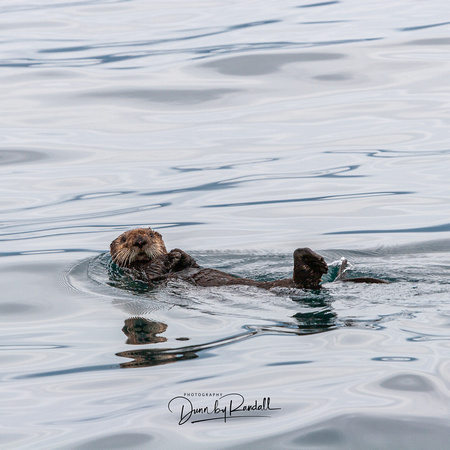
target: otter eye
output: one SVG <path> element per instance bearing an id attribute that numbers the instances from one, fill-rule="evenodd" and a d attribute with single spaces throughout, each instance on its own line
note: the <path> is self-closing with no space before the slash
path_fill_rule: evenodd
<path id="1" fill-rule="evenodd" d="M 121 237 L 121 241 L 123 244 L 126 240 L 126 237 L 124 236 Z"/>

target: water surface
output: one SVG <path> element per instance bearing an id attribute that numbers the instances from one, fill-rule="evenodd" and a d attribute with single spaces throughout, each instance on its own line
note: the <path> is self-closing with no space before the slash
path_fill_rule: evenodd
<path id="1" fill-rule="evenodd" d="M 448 167 L 450 14 L 446 2 L 375 1 L 279 2 L 149 2 L 140 1 L 8 1 L 0 6 L 1 47 L 0 236 L 2 402 L 0 448 L 216 448 L 443 449 L 449 440 L 449 300 L 450 240 Z M 243 287 L 197 289 L 175 284 L 156 290 L 110 274 L 109 242 L 128 228 L 149 225 L 161 232 L 169 248 L 179 247 L 191 253 L 202 265 L 264 280 L 291 275 L 293 249 L 308 246 L 323 254 L 333 271 L 342 256 L 352 263 L 351 275 L 389 279 L 390 285 L 353 285 L 326 281 L 321 292 L 264 291 Z M 238 412 L 226 421 L 217 414 L 198 414 L 179 426 L 181 400 L 168 406 L 171 399 L 186 396 L 197 409 L 226 404 L 227 394 L 243 395 L 247 405 L 265 406 L 257 412 Z"/>

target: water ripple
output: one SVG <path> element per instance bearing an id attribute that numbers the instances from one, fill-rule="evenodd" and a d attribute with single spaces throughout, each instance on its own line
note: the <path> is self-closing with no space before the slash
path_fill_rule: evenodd
<path id="1" fill-rule="evenodd" d="M 389 233 L 427 233 L 446 232 L 450 231 L 450 223 L 443 224 L 431 226 L 410 228 L 394 229 L 396 228 L 386 229 L 381 229 L 353 230 L 339 231 L 324 233 L 327 235 L 338 235 L 361 234 L 373 234 L 380 233 L 384 234 Z"/>
<path id="2" fill-rule="evenodd" d="M 103 104 L 120 99 L 122 103 L 125 101 L 130 100 L 133 104 L 137 101 L 190 105 L 207 102 L 219 99 L 227 95 L 242 92 L 238 89 L 226 89 L 223 88 L 219 89 L 139 89 L 135 89 L 107 91 L 98 90 L 82 94 L 82 97 L 87 97 L 91 100 L 99 99 Z"/>
<path id="3" fill-rule="evenodd" d="M 246 76 L 264 75 L 278 71 L 286 64 L 299 63 L 305 63 L 319 61 L 327 61 L 345 58 L 346 55 L 338 53 L 322 53 L 306 52 L 304 53 L 294 53 L 245 55 L 225 58 L 203 64 L 203 67 L 213 68 L 220 73 L 229 75 Z"/>
<path id="4" fill-rule="evenodd" d="M 403 31 L 405 32 L 422 30 L 430 28 L 440 27 L 442 26 L 446 26 L 450 24 L 450 22 L 441 22 L 443 23 L 438 23 L 423 25 L 408 27 L 403 28 L 399 29 L 399 31 Z"/>
<path id="5" fill-rule="evenodd" d="M 249 206 L 261 205 L 276 204 L 282 204 L 304 202 L 312 202 L 333 200 L 356 199 L 362 198 L 381 197 L 397 195 L 410 195 L 415 193 L 411 191 L 393 191 L 391 192 L 370 192 L 349 194 L 331 195 L 290 199 L 283 199 L 259 201 L 243 202 L 238 202 L 230 204 L 225 204 L 205 205 L 204 208 L 222 208 L 226 207 Z"/>
<path id="6" fill-rule="evenodd" d="M 297 8 L 309 8 L 327 6 L 337 4 L 342 2 L 335 0 L 334 1 L 330 1 L 315 3 L 297 6 Z"/>
<path id="7" fill-rule="evenodd" d="M 37 161 L 41 161 L 49 158 L 48 154 L 34 150 L 23 150 L 13 149 L 15 150 L 0 149 L 0 166 L 32 163 Z"/>
<path id="8" fill-rule="evenodd" d="M 378 158 L 420 158 L 434 156 L 446 156 L 450 154 L 450 149 L 434 150 L 422 150 L 406 151 L 387 149 L 377 149 L 371 150 L 360 149 L 356 150 L 328 150 L 324 153 L 335 154 L 347 154 L 364 155 L 369 157 Z"/>

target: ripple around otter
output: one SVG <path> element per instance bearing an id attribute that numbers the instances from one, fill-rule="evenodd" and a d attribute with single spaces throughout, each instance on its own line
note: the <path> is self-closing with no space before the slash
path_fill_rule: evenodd
<path id="1" fill-rule="evenodd" d="M 203 313 L 231 317 L 263 320 L 272 325 L 294 326 L 300 332 L 317 332 L 333 329 L 340 326 L 379 326 L 391 317 L 397 317 L 410 299 L 411 291 L 428 304 L 447 304 L 447 271 L 440 267 L 433 278 L 419 266 L 427 259 L 429 268 L 438 256 L 418 254 L 418 264 L 409 256 L 404 255 L 400 249 L 374 252 L 368 257 L 362 253 L 339 250 L 331 250 L 324 253 L 328 260 L 335 261 L 329 264 L 329 273 L 323 277 L 323 289 L 319 292 L 304 291 L 295 289 L 274 289 L 269 291 L 247 286 L 231 286 L 216 288 L 198 288 L 182 282 L 172 282 L 166 287 L 152 287 L 141 281 L 134 280 L 112 263 L 109 253 L 84 261 L 71 269 L 67 276 L 69 284 L 75 288 L 112 303 L 116 307 L 134 316 L 147 315 L 159 310 L 178 308 L 201 311 Z M 261 280 L 275 279 L 289 276 L 291 268 L 291 255 L 276 254 L 254 255 L 211 252 L 190 252 L 202 266 L 216 268 L 246 277 L 251 277 Z M 354 263 L 350 268 L 350 277 L 371 276 L 391 280 L 390 285 L 374 285 L 332 282 L 336 278 L 340 256 L 352 254 L 351 259 Z M 382 306 L 385 298 L 389 298 L 390 310 L 387 314 Z M 389 263 L 384 257 L 385 252 L 389 257 Z"/>
<path id="2" fill-rule="evenodd" d="M 287 320 L 298 309 L 297 302 L 303 299 L 313 299 L 318 301 L 324 298 L 323 293 L 309 293 L 294 289 L 284 290 L 280 289 L 275 292 L 244 286 L 232 286 L 217 288 L 197 288 L 182 282 L 172 282 L 166 287 L 151 287 L 141 281 L 134 280 L 113 264 L 109 254 L 103 254 L 92 259 L 84 261 L 71 269 L 68 275 L 69 284 L 75 288 L 102 298 L 113 298 L 113 304 L 133 314 L 146 314 L 156 310 L 170 308 L 174 306 L 199 310 L 208 313 L 256 318 L 273 318 L 277 307 L 282 306 L 282 312 L 279 316 L 281 321 Z M 247 273 L 255 269 L 255 265 L 259 265 L 255 272 L 261 273 L 265 265 L 272 268 L 271 278 L 278 278 L 287 272 L 284 266 L 290 263 L 291 257 L 285 257 L 281 255 L 261 257 L 227 254 L 219 255 L 215 252 L 200 254 L 200 261 L 204 261 L 205 265 L 212 265 L 228 270 Z M 265 280 L 264 276 L 259 274 L 258 279 Z"/>

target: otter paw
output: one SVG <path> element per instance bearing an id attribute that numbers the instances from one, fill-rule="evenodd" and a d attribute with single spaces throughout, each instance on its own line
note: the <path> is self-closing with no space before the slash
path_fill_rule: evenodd
<path id="1" fill-rule="evenodd" d="M 324 274 L 328 272 L 328 267 L 323 257 L 315 252 L 308 248 L 300 248 L 294 251 L 294 259 L 301 263 L 302 265 L 307 266 L 314 272 L 318 272 Z"/>
<path id="2" fill-rule="evenodd" d="M 168 255 L 166 266 L 169 271 L 176 271 L 181 264 L 180 263 L 182 259 L 182 255 L 180 251 L 172 250 Z"/>
<path id="3" fill-rule="evenodd" d="M 169 262 L 168 267 L 170 271 L 181 271 L 190 268 L 195 267 L 199 267 L 194 259 L 190 255 L 177 248 L 170 251 L 168 255 L 168 260 Z"/>

